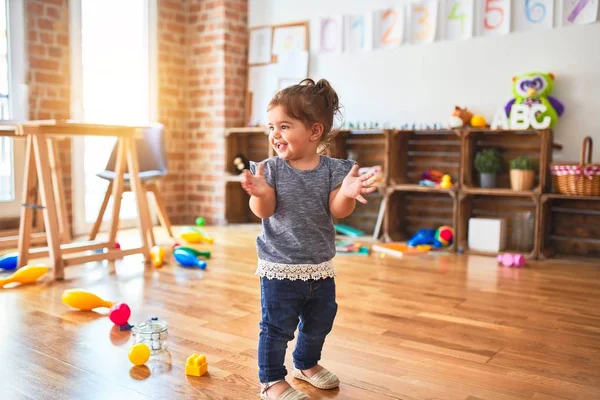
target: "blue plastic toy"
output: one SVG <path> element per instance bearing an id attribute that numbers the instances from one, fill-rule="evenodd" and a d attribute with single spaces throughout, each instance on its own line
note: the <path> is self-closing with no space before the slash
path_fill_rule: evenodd
<path id="1" fill-rule="evenodd" d="M 18 254 L 16 253 L 10 253 L 0 257 L 0 270 L 16 270 L 18 263 Z"/>
<path id="2" fill-rule="evenodd" d="M 418 231 L 407 243 L 409 247 L 415 247 L 419 245 L 431 245 L 435 248 L 440 248 L 444 247 L 442 243 L 435 239 L 435 234 L 437 229 L 433 229 L 423 228 Z"/>
<path id="3" fill-rule="evenodd" d="M 194 267 L 202 269 L 206 269 L 207 263 L 204 261 L 198 260 L 195 255 L 188 251 L 182 248 L 177 247 L 173 252 L 173 254 L 177 262 L 183 267 Z"/>

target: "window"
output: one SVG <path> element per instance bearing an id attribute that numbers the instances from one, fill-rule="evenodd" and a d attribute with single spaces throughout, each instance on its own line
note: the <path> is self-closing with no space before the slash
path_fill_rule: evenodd
<path id="1" fill-rule="evenodd" d="M 0 0 L 0 120 L 18 120 L 25 119 L 27 115 L 26 97 L 27 89 L 24 83 L 25 68 L 24 29 L 24 17 L 23 2 L 19 0 Z M 0 204 L 0 217 L 18 216 L 20 208 L 18 199 L 22 185 L 22 176 L 24 156 L 24 141 L 0 136 Z"/>
<path id="2" fill-rule="evenodd" d="M 145 0 L 70 0 L 73 89 L 73 118 L 91 122 L 147 125 L 155 115 L 155 55 L 156 31 L 153 26 L 155 22 L 156 2 Z M 117 139 L 112 138 L 88 137 L 75 143 L 73 164 L 74 190 L 74 224 L 76 232 L 84 233 L 96 219 L 109 182 L 95 176 L 104 169 Z M 121 219 L 133 221 L 137 214 L 135 199 L 132 192 L 124 192 L 121 208 Z M 105 221 L 111 218 L 112 199 L 104 216 Z"/>

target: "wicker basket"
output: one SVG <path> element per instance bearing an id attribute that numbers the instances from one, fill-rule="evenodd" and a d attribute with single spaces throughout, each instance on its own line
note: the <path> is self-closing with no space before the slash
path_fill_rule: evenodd
<path id="1" fill-rule="evenodd" d="M 592 140 L 589 136 L 584 139 L 581 154 L 581 159 L 579 164 L 569 163 L 553 163 L 551 166 L 551 171 L 553 178 L 553 184 L 557 193 L 569 195 L 590 196 L 600 196 L 600 164 L 592 164 Z M 586 161 L 586 152 L 587 154 L 587 164 Z"/>

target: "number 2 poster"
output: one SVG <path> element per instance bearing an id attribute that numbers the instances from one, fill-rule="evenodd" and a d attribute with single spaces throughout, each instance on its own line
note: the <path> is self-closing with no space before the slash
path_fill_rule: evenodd
<path id="1" fill-rule="evenodd" d="M 375 36 L 374 43 L 376 48 L 384 48 L 397 47 L 402 43 L 404 34 L 404 7 L 398 7 L 379 11 L 374 14 L 374 32 Z"/>

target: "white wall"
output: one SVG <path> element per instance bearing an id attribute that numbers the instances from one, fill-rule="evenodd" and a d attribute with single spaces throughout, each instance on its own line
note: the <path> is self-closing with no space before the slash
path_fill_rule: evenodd
<path id="1" fill-rule="evenodd" d="M 398 0 L 250 0 L 249 26 L 277 24 L 303 20 L 310 20 L 311 55 L 308 75 L 314 79 L 327 78 L 340 95 L 346 121 L 376 121 L 389 122 L 398 126 L 406 122 L 447 122 L 455 104 L 466 106 L 474 112 L 483 114 L 490 122 L 497 109 L 505 104 L 511 97 L 512 76 L 535 71 L 555 73 L 556 79 L 553 95 L 565 105 L 566 111 L 555 129 L 555 141 L 562 143 L 565 150 L 554 153 L 554 160 L 578 161 L 583 137 L 589 134 L 595 141 L 594 160 L 600 164 L 600 23 L 583 26 L 560 28 L 542 32 L 515 33 L 499 38 L 475 38 L 460 42 L 437 41 L 430 45 L 406 45 L 393 49 L 335 55 L 318 55 L 318 18 L 371 11 L 406 2 Z M 562 1 L 557 0 L 556 21 L 560 20 Z"/>

